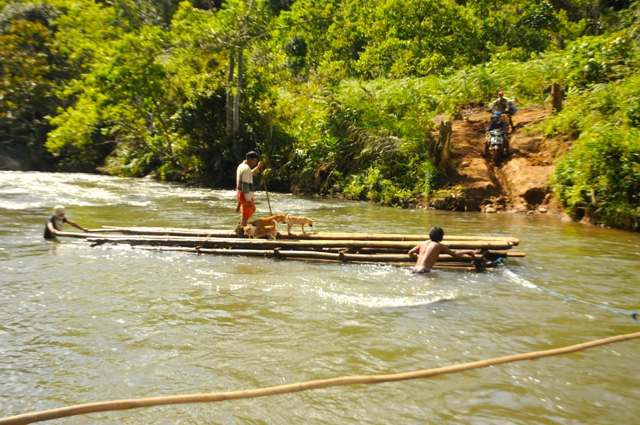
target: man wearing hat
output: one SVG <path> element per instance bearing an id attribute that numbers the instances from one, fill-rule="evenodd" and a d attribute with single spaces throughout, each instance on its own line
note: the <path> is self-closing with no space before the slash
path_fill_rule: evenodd
<path id="1" fill-rule="evenodd" d="M 253 176 L 261 171 L 263 167 L 263 163 L 260 159 L 258 154 L 255 151 L 251 151 L 246 154 L 246 159 L 237 167 L 236 178 L 237 199 L 241 207 L 241 225 L 246 227 L 248 219 L 252 216 L 255 211 Z"/>
<path id="2" fill-rule="evenodd" d="M 505 113 L 508 109 L 508 100 L 504 97 L 504 93 L 505 92 L 502 91 L 498 92 L 498 99 L 494 101 L 494 102 L 491 106 L 492 113 L 493 112 Z"/>

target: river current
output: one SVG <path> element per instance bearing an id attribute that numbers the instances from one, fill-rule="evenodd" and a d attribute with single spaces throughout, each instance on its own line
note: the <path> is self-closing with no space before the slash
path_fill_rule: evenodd
<path id="1" fill-rule="evenodd" d="M 502 267 L 482 273 L 437 270 L 427 276 L 412 276 L 408 267 L 344 264 L 132 250 L 122 246 L 92 247 L 82 239 L 43 240 L 43 228 L 55 204 L 65 205 L 68 217 L 85 227 L 126 226 L 233 229 L 238 220 L 234 191 L 204 189 L 147 180 L 80 174 L 0 172 L 0 417 L 93 402 L 184 394 L 243 390 L 345 376 L 389 374 L 441 367 L 520 353 L 550 349 L 640 331 L 630 313 L 640 311 L 640 234 L 567 222 L 551 215 L 456 213 L 388 208 L 366 203 L 268 193 L 272 211 L 315 218 L 314 232 L 333 232 L 426 234 L 434 224 L 444 228 L 446 235 L 514 236 L 527 257 L 507 259 Z M 380 384 L 339 387 L 261 398 L 202 404 L 188 404 L 99 413 L 57 420 L 57 424 L 95 423 L 100 424 L 364 424 L 609 424 L 638 423 L 640 416 L 640 340 L 633 340 L 561 356 L 508 364 L 427 379 Z M 257 192 L 258 216 L 270 215 L 265 192 Z M 67 224 L 64 231 L 79 231 Z"/>

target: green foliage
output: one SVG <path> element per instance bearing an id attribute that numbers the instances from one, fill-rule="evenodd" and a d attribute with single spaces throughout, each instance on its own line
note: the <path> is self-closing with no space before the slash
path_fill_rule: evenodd
<path id="1" fill-rule="evenodd" d="M 636 53 L 623 33 L 610 36 L 592 38 L 589 42 L 593 49 L 571 47 L 569 53 L 573 60 L 566 61 L 568 80 L 574 84 L 563 111 L 544 123 L 544 132 L 549 135 L 564 135 L 577 140 L 568 155 L 560 160 L 553 178 L 554 187 L 560 199 L 574 217 L 615 227 L 638 230 L 640 226 L 640 200 L 638 196 L 640 189 L 640 140 L 638 130 L 640 123 L 640 105 L 639 100 L 640 74 L 634 68 Z"/>
<path id="2" fill-rule="evenodd" d="M 553 182 L 556 192 L 563 203 L 568 206 L 568 211 L 577 218 L 583 217 L 593 222 L 631 230 L 640 230 L 640 133 L 637 129 L 627 130 L 609 126 L 599 129 L 585 132 L 569 153 L 558 165 L 553 177 Z"/>
<path id="3" fill-rule="evenodd" d="M 595 84 L 586 89 L 579 91 L 573 91 L 562 112 L 545 121 L 543 130 L 548 135 L 564 134 L 576 139 L 583 131 L 596 127 L 601 127 L 605 125 L 625 125 L 637 128 L 640 123 L 638 117 L 640 88 L 640 73 L 636 73 L 620 82 L 612 84 Z"/>
<path id="4" fill-rule="evenodd" d="M 60 102 L 55 95 L 58 86 L 68 75 L 65 61 L 59 57 L 50 26 L 52 21 L 59 12 L 54 8 L 46 5 L 13 3 L 4 7 L 0 14 L 0 168 L 53 170 L 54 161 L 43 147 L 50 127 L 45 118 L 49 114 L 53 113 Z"/>
<path id="5" fill-rule="evenodd" d="M 407 207 L 414 198 L 410 190 L 400 188 L 389 179 L 384 178 L 379 168 L 372 167 L 366 170 L 364 174 L 353 175 L 349 177 L 348 181 L 343 193 L 347 198 L 356 199 L 366 199 L 386 205 Z"/>
<path id="6" fill-rule="evenodd" d="M 312 0 L 298 0 L 292 5 L 291 11 L 280 15 L 282 34 L 277 38 L 283 46 L 293 37 L 302 38 L 309 47 L 305 63 L 329 78 L 360 77 L 375 79 L 450 73 L 466 66 L 484 63 L 492 56 L 499 59 L 526 60 L 533 54 L 553 48 L 562 48 L 566 42 L 584 34 L 584 25 L 570 21 L 562 8 L 554 8 L 550 2 L 530 1 L 520 2 L 496 1 L 375 0 L 361 1 L 349 0 L 341 3 Z"/>
<path id="7" fill-rule="evenodd" d="M 457 211 L 464 210 L 465 202 L 465 189 L 461 186 L 457 186 L 449 189 L 441 189 L 433 191 L 428 198 L 429 206 L 436 209 L 443 210 Z"/>
<path id="8" fill-rule="evenodd" d="M 45 2 L 10 2 L 0 10 L 0 33 L 6 33 L 9 29 L 9 27 L 13 25 L 14 21 L 26 21 L 36 24 L 40 24 L 50 30 L 54 29 L 54 21 L 61 15 L 61 11 L 52 5 Z"/>
<path id="9" fill-rule="evenodd" d="M 464 10 L 453 1 L 395 0 L 380 1 L 373 15 L 366 18 L 372 23 L 365 31 L 370 40 L 360 55 L 356 67 L 361 75 L 374 77 L 387 76 L 394 77 L 416 75 L 426 75 L 460 67 L 470 63 L 478 63 L 482 53 L 482 44 L 476 36 L 472 23 Z"/>
<path id="10" fill-rule="evenodd" d="M 168 44 L 165 33 L 157 27 L 145 27 L 140 35 L 128 34 L 109 46 L 107 59 L 93 64 L 93 71 L 86 74 L 76 107 L 70 107 L 51 121 L 57 127 L 46 144 L 49 150 L 59 155 L 66 146 L 76 146 L 75 151 L 83 147 L 91 147 L 91 136 L 99 127 L 101 135 L 107 135 L 116 140 L 116 147 L 110 156 L 106 170 L 115 174 L 134 176 L 149 173 L 156 164 L 178 163 L 173 149 L 176 137 L 168 121 L 176 110 L 168 91 L 166 81 L 167 73 L 165 67 L 157 58 L 159 54 Z M 80 151 L 85 156 L 96 156 L 91 152 Z"/>
<path id="11" fill-rule="evenodd" d="M 183 3 L 175 15 L 171 33 L 157 26 L 139 24 L 125 25 L 124 33 L 117 25 L 123 18 L 122 12 L 124 5 L 135 6 L 133 2 L 118 1 L 112 8 L 88 8 L 73 11 L 60 20 L 69 36 L 64 38 L 66 51 L 87 70 L 82 80 L 70 83 L 64 93 L 77 98 L 76 104 L 63 111 L 51 121 L 57 128 L 50 135 L 47 147 L 57 155 L 75 155 L 60 161 L 65 164 L 80 164 L 99 159 L 102 152 L 93 149 L 97 138 L 112 148 L 102 170 L 113 174 L 139 176 L 153 172 L 161 178 L 229 184 L 228 173 L 222 173 L 236 161 L 226 127 L 225 90 L 233 97 L 232 89 L 227 83 L 225 73 L 230 51 L 246 47 L 247 40 L 262 30 L 265 17 L 242 2 L 227 2 L 226 8 L 215 14 L 195 9 L 190 3 Z M 241 135 L 249 144 L 252 138 L 260 138 L 260 115 L 256 113 L 260 99 L 266 91 L 261 72 L 245 64 L 243 97 L 247 100 L 242 111 L 247 123 L 241 129 Z M 92 31 L 97 21 L 104 30 Z"/>
<path id="12" fill-rule="evenodd" d="M 627 33 L 619 32 L 608 36 L 585 38 L 579 39 L 569 46 L 565 64 L 570 70 L 568 77 L 569 84 L 574 87 L 584 87 L 590 84 L 614 81 L 626 76 L 633 67 L 632 56 L 633 43 Z"/>
<path id="13" fill-rule="evenodd" d="M 307 91 L 283 93 L 276 115 L 278 123 L 290 123 L 285 129 L 296 143 L 287 163 L 281 168 L 281 173 L 291 175 L 296 183 L 294 190 L 340 192 L 346 197 L 354 199 L 368 199 L 388 205 L 407 205 L 409 201 L 435 187 L 439 174 L 426 157 L 425 142 L 425 132 L 433 128 L 434 122 L 430 119 L 434 114 L 435 103 L 429 93 L 422 90 L 425 81 L 407 79 L 400 81 L 386 80 L 372 81 L 365 86 L 354 80 L 345 81 L 334 91 L 317 93 L 311 85 Z"/>

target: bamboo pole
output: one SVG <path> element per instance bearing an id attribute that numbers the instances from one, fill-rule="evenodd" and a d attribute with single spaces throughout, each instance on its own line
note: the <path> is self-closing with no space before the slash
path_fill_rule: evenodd
<path id="1" fill-rule="evenodd" d="M 88 241 L 96 245 L 108 243 L 124 243 L 134 245 L 147 244 L 174 246 L 197 246 L 209 248 L 244 248 L 255 247 L 255 249 L 273 249 L 278 248 L 301 249 L 318 249 L 342 248 L 354 251 L 363 248 L 386 248 L 390 247 L 402 250 L 409 250 L 415 246 L 415 242 L 380 241 L 328 240 L 311 241 L 295 240 L 236 239 L 187 237 L 165 237 L 155 236 L 137 237 L 112 235 L 108 237 L 87 237 Z M 511 249 L 511 245 L 500 242 L 463 241 L 456 242 L 454 241 L 446 244 L 450 249 L 482 249 L 505 250 Z"/>
<path id="2" fill-rule="evenodd" d="M 310 260 L 317 261 L 335 262 L 357 264 L 385 264 L 402 267 L 409 267 L 415 265 L 415 259 L 407 257 L 407 261 L 397 261 L 393 262 L 377 261 L 374 257 L 369 260 L 363 259 L 350 259 L 347 261 L 338 257 L 333 257 L 313 254 L 322 254 L 315 251 L 308 251 L 312 255 L 304 256 L 305 252 L 293 251 L 248 250 L 220 249 L 173 247 L 151 246 L 135 246 L 134 249 L 143 250 L 167 252 L 182 252 L 203 254 L 258 257 L 306 261 Z M 484 263 L 480 269 L 468 263 L 460 261 L 456 261 L 452 259 L 451 261 L 436 262 L 431 269 L 468 271 L 491 270 L 495 264 L 491 262 Z"/>
<path id="3" fill-rule="evenodd" d="M 70 232 L 64 232 L 58 231 L 56 234 L 57 237 L 66 237 L 79 238 L 86 239 L 94 236 L 88 233 Z"/>
<path id="4" fill-rule="evenodd" d="M 489 249 L 485 250 L 482 250 L 482 252 L 486 258 L 490 258 L 494 259 L 499 257 L 506 258 L 506 257 L 513 258 L 522 258 L 526 257 L 526 253 L 521 251 L 505 250 L 498 250 Z M 401 254 L 406 253 L 406 250 L 401 249 L 387 248 L 362 248 L 357 250 L 357 253 L 362 254 Z M 332 248 L 327 251 L 336 251 L 341 250 L 338 248 Z"/>
<path id="5" fill-rule="evenodd" d="M 411 264 L 415 263 L 416 257 L 411 257 L 407 254 L 364 254 L 332 253 L 313 251 L 273 250 L 212 249 L 206 248 L 166 247 L 156 247 L 152 246 L 144 247 L 137 246 L 136 249 L 144 249 L 160 251 L 172 251 L 200 253 L 223 255 L 234 255 L 253 256 L 271 258 L 286 258 L 317 259 L 330 260 L 344 262 L 375 263 L 407 263 Z M 456 262 L 466 266 L 473 261 L 479 261 L 483 259 L 480 255 L 474 258 L 466 257 L 458 259 L 446 254 L 442 254 L 436 261 L 441 263 L 445 262 L 449 263 Z"/>
<path id="6" fill-rule="evenodd" d="M 421 242 L 429 239 L 428 235 L 379 234 L 373 233 L 295 233 L 289 234 L 283 233 L 278 236 L 279 239 L 326 240 L 361 240 L 384 241 L 410 241 Z M 229 237 L 235 237 L 235 231 L 231 230 L 199 229 L 165 228 L 135 227 L 121 227 L 103 226 L 102 229 L 89 230 L 93 233 L 103 233 L 116 232 L 128 234 L 148 234 L 171 235 Z M 510 243 L 514 246 L 519 245 L 519 239 L 514 237 L 472 236 L 466 236 L 445 236 L 442 242 L 447 243 L 451 241 L 485 241 Z"/>
<path id="7" fill-rule="evenodd" d="M 560 348 L 506 356 L 449 366 L 395 374 L 350 376 L 304 382 L 256 389 L 214 393 L 206 393 L 110 401 L 90 403 L 20 415 L 0 419 L 0 425 L 19 425 L 98 412 L 103 412 L 165 405 L 210 402 L 253 398 L 292 393 L 339 386 L 367 384 L 375 384 L 427 378 L 472 370 L 509 363 L 567 354 L 609 344 L 640 338 L 640 332 L 616 336 Z"/>
<path id="8" fill-rule="evenodd" d="M 146 230 L 123 230 L 120 232 L 124 234 L 137 235 L 164 236 L 180 236 L 203 237 L 214 237 L 233 238 L 237 238 L 237 235 L 235 231 L 221 230 L 217 231 L 211 230 L 208 231 L 204 229 L 200 230 L 184 230 L 184 231 L 173 229 L 168 230 L 158 229 L 150 229 Z"/>
<path id="9" fill-rule="evenodd" d="M 231 237 L 236 238 L 237 236 L 235 230 L 194 229 L 168 228 L 159 228 L 137 227 L 133 228 L 119 227 L 109 227 L 103 226 L 103 229 L 89 230 L 93 233 L 119 233 L 126 234 L 149 235 L 185 236 L 206 237 Z"/>
<path id="10" fill-rule="evenodd" d="M 286 234 L 282 234 L 279 238 L 288 239 L 313 240 L 352 240 L 375 241 L 405 241 L 422 242 L 430 239 L 428 235 L 413 235 L 391 234 L 381 234 L 335 233 L 291 233 L 290 235 Z M 494 237 L 472 236 L 445 236 L 442 242 L 448 245 L 453 242 L 466 241 L 472 242 L 475 241 L 499 242 L 515 246 L 519 244 L 519 239 L 512 237 Z"/>
<path id="11" fill-rule="evenodd" d="M 272 209 L 270 204 L 269 193 L 267 189 L 266 179 L 264 175 L 262 177 L 264 185 L 264 187 L 268 204 L 270 215 L 270 216 L 274 216 L 273 215 Z"/>

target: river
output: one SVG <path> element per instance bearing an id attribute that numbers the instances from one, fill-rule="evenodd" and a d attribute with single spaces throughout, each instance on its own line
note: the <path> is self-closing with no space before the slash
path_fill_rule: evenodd
<path id="1" fill-rule="evenodd" d="M 250 389 L 345 376 L 407 372 L 559 347 L 640 331 L 629 312 L 640 312 L 640 234 L 572 223 L 550 215 L 456 213 L 388 208 L 366 203 L 268 193 L 273 212 L 308 216 L 316 220 L 313 231 L 423 234 L 437 224 L 449 235 L 508 236 L 518 237 L 526 258 L 508 259 L 503 267 L 483 273 L 438 270 L 427 276 L 412 276 L 408 267 L 344 264 L 142 251 L 119 246 L 92 247 L 82 239 L 63 238 L 47 242 L 42 237 L 45 223 L 56 203 L 66 206 L 67 217 L 86 227 L 139 226 L 232 229 L 237 221 L 235 193 L 145 180 L 81 174 L 0 172 L 0 417 L 99 401 Z M 291 394 L 207 404 L 189 404 L 100 413 L 60 420 L 54 423 L 141 424 L 207 423 L 224 424 L 425 424 L 458 423 L 481 424 L 636 424 L 640 415 L 640 340 L 633 340 L 562 356 L 513 363 L 428 379 L 371 385 L 344 386 Z M 269 215 L 265 192 L 258 192 L 258 216 Z M 67 224 L 64 231 L 79 231 Z"/>

